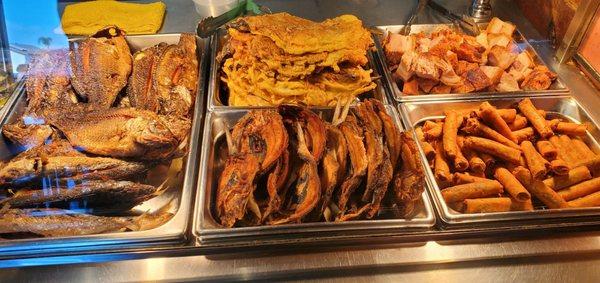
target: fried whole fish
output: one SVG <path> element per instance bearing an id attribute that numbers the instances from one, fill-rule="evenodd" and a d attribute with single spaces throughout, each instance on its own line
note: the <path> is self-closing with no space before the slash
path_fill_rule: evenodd
<path id="1" fill-rule="evenodd" d="M 350 160 L 350 166 L 348 173 L 341 186 L 339 191 L 337 204 L 340 211 L 344 212 L 349 199 L 352 194 L 361 183 L 367 171 L 368 164 L 367 155 L 363 141 L 363 131 L 358 125 L 355 117 L 350 115 L 349 115 L 344 122 L 339 125 L 340 129 L 344 135 L 348 148 L 348 153 Z"/>
<path id="2" fill-rule="evenodd" d="M 36 124 L 27 125 L 21 122 L 19 122 L 12 124 L 7 124 L 2 127 L 2 132 L 6 138 L 7 138 L 17 145 L 24 149 L 29 149 L 38 146 L 42 145 L 53 133 L 52 128 L 48 125 L 34 125 Z"/>
<path id="3" fill-rule="evenodd" d="M 255 179 L 260 169 L 260 163 L 256 156 L 250 153 L 237 153 L 229 156 L 220 177 L 217 190 L 216 201 L 216 215 L 222 225 L 226 227 L 233 227 L 237 221 L 244 217 L 248 203 L 255 189 Z"/>
<path id="4" fill-rule="evenodd" d="M 95 209 L 102 208 L 125 210 L 129 209 L 151 198 L 158 188 L 153 186 L 126 181 L 104 180 L 101 181 L 93 180 L 72 186 L 67 186 L 55 188 L 35 189 L 20 189 L 13 195 L 0 201 L 0 208 L 7 204 L 14 208 L 33 207 L 43 205 L 47 205 L 51 207 L 68 207 L 70 201 L 85 201 L 85 207 L 90 207 Z"/>
<path id="5" fill-rule="evenodd" d="M 109 179 L 120 180 L 139 175 L 147 170 L 147 166 L 142 163 L 102 157 L 89 157 L 75 150 L 67 143 L 63 141 L 30 149 L 18 155 L 14 158 L 0 166 L 0 186 L 9 187 L 25 186 L 39 182 L 46 177 L 61 182 L 68 179 L 75 180 L 105 180 Z"/>
<path id="6" fill-rule="evenodd" d="M 325 150 L 327 136 L 326 131 L 325 124 L 321 118 L 305 107 L 293 105 L 280 105 L 277 110 L 286 121 L 286 123 L 292 125 L 299 122 L 303 130 L 303 136 L 306 136 L 307 146 L 313 157 L 318 164 L 322 157 Z"/>
<path id="7" fill-rule="evenodd" d="M 338 186 L 342 179 L 342 177 L 346 172 L 346 165 L 348 152 L 345 138 L 341 131 L 332 125 L 327 125 L 327 140 L 325 153 L 321 165 L 321 178 L 322 198 L 320 211 L 321 215 L 326 209 L 328 207 L 336 187 Z"/>
<path id="8" fill-rule="evenodd" d="M 273 170 L 269 174 L 267 181 L 267 192 L 268 196 L 267 207 L 262 215 L 262 221 L 264 222 L 273 212 L 277 212 L 281 208 L 283 196 L 281 191 L 288 179 L 290 171 L 290 166 L 289 153 L 286 148 L 280 158 L 277 162 Z"/>
<path id="9" fill-rule="evenodd" d="M 406 131 L 400 134 L 402 146 L 401 152 L 402 164 L 401 168 L 396 173 L 393 181 L 394 197 L 398 206 L 403 217 L 406 217 L 412 214 L 414 210 L 415 204 L 419 199 L 424 190 L 424 170 L 420 161 L 418 148 L 416 143 Z"/>
<path id="10" fill-rule="evenodd" d="M 95 34 L 81 41 L 71 42 L 70 66 L 72 75 L 72 84 L 77 93 L 87 100 L 87 102 L 105 108 L 111 107 L 120 91 L 125 87 L 132 68 L 132 58 L 130 50 L 125 38 L 125 32 L 114 26 L 109 26 L 99 31 Z"/>
<path id="11" fill-rule="evenodd" d="M 193 106 L 197 89 L 198 67 L 196 56 L 196 40 L 194 35 L 188 34 L 182 34 L 178 45 L 170 45 L 163 43 L 147 48 L 134 54 L 133 71 L 129 81 L 127 92 L 132 106 L 156 112 L 160 114 L 189 117 Z"/>
<path id="12" fill-rule="evenodd" d="M 167 158 L 173 154 L 180 142 L 167 125 L 168 120 L 162 118 L 154 112 L 132 108 L 121 108 L 99 109 L 91 107 L 78 107 L 69 110 L 61 111 L 55 111 L 46 115 L 50 123 L 64 134 L 72 145 L 77 148 L 90 153 L 104 156 L 136 158 L 151 160 Z"/>

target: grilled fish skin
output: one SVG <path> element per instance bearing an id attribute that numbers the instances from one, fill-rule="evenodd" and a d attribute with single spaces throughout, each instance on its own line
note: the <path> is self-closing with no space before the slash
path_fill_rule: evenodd
<path id="1" fill-rule="evenodd" d="M 180 142 L 165 124 L 163 119 L 153 112 L 131 108 L 89 109 L 79 109 L 84 107 L 78 107 L 63 111 L 55 111 L 47 115 L 49 122 L 63 133 L 74 147 L 93 154 L 116 157 L 139 158 L 149 160 L 161 159 L 170 157 Z"/>
<path id="2" fill-rule="evenodd" d="M 89 181 L 70 187 L 64 187 L 41 189 L 20 189 L 15 194 L 10 197 L 0 201 L 0 208 L 7 204 L 14 208 L 33 207 L 46 204 L 52 207 L 68 207 L 70 201 L 81 201 L 85 200 L 85 206 L 96 209 L 101 208 L 106 208 L 123 210 L 127 210 L 151 198 L 158 188 L 153 186 L 126 181 L 105 180 L 99 181 Z"/>
<path id="3" fill-rule="evenodd" d="M 124 231 L 132 222 L 132 218 L 128 217 L 104 217 L 78 213 L 73 211 L 57 209 L 9 209 L 0 214 L 0 234 L 21 233 L 30 233 L 46 237 L 54 237 L 95 234 L 111 232 Z"/>
<path id="4" fill-rule="evenodd" d="M 72 76 L 72 85 L 79 95 L 87 99 L 87 102 L 105 108 L 111 107 L 120 91 L 125 87 L 132 68 L 132 58 L 130 50 L 125 38 L 125 32 L 114 26 L 109 26 L 99 31 L 94 35 L 81 41 L 71 43 L 70 65 Z"/>

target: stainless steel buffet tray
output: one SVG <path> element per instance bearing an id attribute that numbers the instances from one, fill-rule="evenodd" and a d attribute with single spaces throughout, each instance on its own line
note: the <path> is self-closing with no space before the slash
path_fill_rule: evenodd
<path id="1" fill-rule="evenodd" d="M 232 110 L 224 111 L 216 110 L 207 114 L 204 129 L 204 139 L 202 145 L 201 169 L 194 217 L 193 232 L 198 239 L 200 245 L 222 244 L 226 242 L 231 243 L 238 243 L 268 244 L 273 241 L 284 239 L 311 239 L 318 240 L 328 237 L 341 238 L 362 235 L 366 237 L 390 231 L 400 234 L 406 231 L 425 230 L 431 228 L 435 223 L 435 219 L 432 206 L 426 192 L 422 196 L 422 203 L 418 212 L 415 217 L 409 220 L 401 219 L 382 219 L 341 222 L 330 222 L 291 224 L 275 226 L 265 226 L 226 228 L 219 225 L 213 216 L 212 205 L 218 180 L 226 155 L 226 150 L 223 125 L 223 120 L 231 127 L 250 110 Z M 397 124 L 402 129 L 398 115 L 392 106 L 385 106 Z M 318 113 L 323 113 L 324 120 L 330 118 L 333 113 L 332 109 L 326 110 L 313 110 Z"/>
<path id="2" fill-rule="evenodd" d="M 406 95 L 404 95 L 394 79 L 390 70 L 383 50 L 382 39 L 388 32 L 397 33 L 403 29 L 404 25 L 391 25 L 387 26 L 376 26 L 382 32 L 384 36 L 375 36 L 375 43 L 377 50 L 377 59 L 387 87 L 393 99 L 401 102 L 408 101 L 451 99 L 466 99 L 479 97 L 481 98 L 506 95 L 515 96 L 541 96 L 566 93 L 569 90 L 559 77 L 553 82 L 548 90 L 540 91 L 524 91 L 522 90 L 514 92 L 477 92 L 462 94 L 453 93 L 445 94 Z M 536 51 L 517 28 L 513 35 L 513 40 L 521 51 L 527 51 L 531 56 L 536 64 L 547 66 L 551 71 L 555 71 L 550 66 L 543 61 Z M 443 26 L 453 27 L 448 24 L 420 24 L 411 26 L 411 33 L 415 33 L 424 32 L 428 34 Z M 480 24 L 481 29 L 484 31 L 488 24 Z"/>
<path id="3" fill-rule="evenodd" d="M 220 78 L 221 76 L 221 64 L 217 61 L 217 56 L 221 51 L 229 38 L 225 29 L 219 29 L 219 31 L 212 36 L 210 60 L 211 64 L 208 86 L 208 109 L 211 110 L 240 109 L 245 109 L 266 108 L 262 107 L 242 106 L 244 107 L 229 106 L 222 102 L 222 99 L 226 98 L 227 94 Z M 390 104 L 390 100 L 387 96 L 384 87 L 383 77 L 379 74 L 374 56 L 374 51 L 370 50 L 367 54 L 369 61 L 367 67 L 373 70 L 371 77 L 382 77 L 375 81 L 377 87 L 366 95 L 375 98 L 379 100 L 386 105 Z"/>
<path id="4" fill-rule="evenodd" d="M 183 158 L 182 172 L 177 183 L 182 187 L 178 189 L 169 189 L 159 196 L 149 200 L 131 209 L 138 213 L 153 212 L 165 206 L 170 205 L 169 211 L 174 214 L 172 218 L 162 225 L 153 229 L 142 231 L 120 232 L 79 236 L 0 240 L 0 256 L 13 256 L 56 251 L 79 251 L 120 249 L 131 246 L 140 247 L 171 244 L 185 240 L 192 202 L 191 201 L 196 182 L 199 153 L 199 144 L 201 128 L 203 124 L 205 75 L 207 64 L 206 53 L 210 40 L 197 38 L 197 54 L 199 65 L 198 90 L 196 98 L 187 156 Z M 22 83 L 7 103 L 0 113 L 0 124 L 2 125 L 13 122 L 21 116 L 27 104 L 25 87 Z M 180 34 L 161 34 L 155 35 L 128 36 L 127 40 L 132 52 L 163 42 L 175 45 L 179 40 Z M 0 156 L 5 159 L 18 153 L 16 147 L 0 134 Z"/>
<path id="5" fill-rule="evenodd" d="M 594 208 L 560 209 L 546 209 L 542 206 L 536 206 L 534 211 L 521 212 L 517 211 L 513 212 L 467 214 L 456 212 L 447 205 L 442 196 L 430 166 L 425 166 L 427 175 L 428 187 L 440 219 L 448 227 L 469 225 L 477 227 L 488 225 L 495 225 L 499 222 L 505 222 L 509 225 L 513 225 L 517 222 L 526 221 L 530 223 L 543 222 L 553 218 L 560 222 L 577 221 L 573 218 L 595 216 L 600 216 L 600 207 Z M 572 96 L 549 96 L 547 97 L 531 97 L 533 104 L 539 109 L 546 110 L 549 117 L 566 119 L 587 125 L 588 132 L 584 140 L 594 152 L 600 153 L 600 130 L 597 123 L 591 119 L 589 115 Z M 461 100 L 438 102 L 430 102 L 426 101 L 402 103 L 400 106 L 403 119 L 408 127 L 418 126 L 427 120 L 444 118 L 444 111 L 452 109 L 458 111 L 464 110 L 477 109 L 484 100 L 474 99 Z M 507 108 L 513 106 L 523 98 L 496 98 L 485 100 L 499 108 Z M 428 164 L 425 155 L 421 149 L 421 157 L 423 164 Z"/>

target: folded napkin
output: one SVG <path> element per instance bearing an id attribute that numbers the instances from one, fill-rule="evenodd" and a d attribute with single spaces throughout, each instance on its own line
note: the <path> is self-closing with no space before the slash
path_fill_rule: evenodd
<path id="1" fill-rule="evenodd" d="M 165 4 L 161 2 L 157 2 L 146 4 L 127 3 L 115 1 L 87 1 L 66 6 L 61 20 L 63 32 L 69 35 L 90 35 L 103 28 L 110 25 L 115 25 L 122 29 L 128 34 L 152 34 L 157 32 L 161 27 L 166 8 Z"/>

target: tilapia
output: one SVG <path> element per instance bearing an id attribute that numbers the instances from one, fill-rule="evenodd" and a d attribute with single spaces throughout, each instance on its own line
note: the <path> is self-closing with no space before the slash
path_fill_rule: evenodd
<path id="1" fill-rule="evenodd" d="M 268 196 L 267 207 L 262 215 L 262 222 L 267 218 L 273 213 L 278 211 L 281 207 L 282 203 L 283 195 L 281 191 L 288 179 L 290 171 L 290 166 L 289 153 L 287 149 L 283 153 L 280 158 L 277 162 L 273 170 L 269 173 L 267 181 L 267 192 Z"/>
<path id="2" fill-rule="evenodd" d="M 138 176 L 146 171 L 147 167 L 144 163 L 121 160 L 112 158 L 98 157 L 90 157 L 76 151 L 64 142 L 58 142 L 46 145 L 31 149 L 20 154 L 11 160 L 1 165 L 0 170 L 0 186 L 7 187 L 25 186 L 38 183 L 43 180 L 50 181 L 63 182 L 67 180 L 105 180 L 109 179 L 120 180 L 134 176 Z"/>
<path id="3" fill-rule="evenodd" d="M 194 35 L 188 34 L 182 34 L 179 42 L 176 46 L 163 43 L 147 48 L 134 54 L 133 71 L 129 81 L 127 92 L 133 106 L 140 109 L 144 109 L 167 115 L 189 117 L 193 106 L 197 89 L 198 71 L 198 63 L 196 57 L 196 40 Z"/>
<path id="4" fill-rule="evenodd" d="M 94 181 L 85 181 L 79 184 L 71 186 L 66 185 L 57 187 L 51 187 L 40 189 L 20 189 L 13 195 L 0 201 L 0 208 L 7 204 L 14 208 L 33 207 L 43 205 L 48 205 L 51 207 L 68 207 L 71 201 L 84 201 L 84 207 L 95 208 L 93 209 L 104 208 L 127 210 L 151 198 L 158 188 L 148 185 L 126 181 L 103 180 L 101 181 L 96 180 Z"/>
<path id="5" fill-rule="evenodd" d="M 400 213 L 405 217 L 411 214 L 414 210 L 415 203 L 419 200 L 424 190 L 424 170 L 420 161 L 418 148 L 416 143 L 411 137 L 407 131 L 400 134 L 402 146 L 401 153 L 402 164 L 400 170 L 395 173 L 393 182 L 394 196 L 396 203 L 401 211 Z"/>
<path id="6" fill-rule="evenodd" d="M 388 149 L 389 157 L 391 162 L 392 168 L 395 169 L 399 159 L 402 145 L 401 143 L 400 132 L 398 128 L 389 114 L 388 115 L 384 106 L 379 100 L 375 99 L 369 99 L 364 102 L 370 103 L 373 109 L 377 114 L 381 120 L 385 139 L 384 138 L 384 142 Z"/>
<path id="7" fill-rule="evenodd" d="M 326 133 L 325 124 L 321 118 L 305 107 L 290 105 L 280 105 L 277 110 L 285 120 L 286 124 L 292 125 L 296 123 L 300 123 L 307 142 L 307 147 L 318 164 L 322 157 L 326 146 Z"/>
<path id="8" fill-rule="evenodd" d="M 349 115 L 343 123 L 339 127 L 346 139 L 350 161 L 350 166 L 348 173 L 343 182 L 339 191 L 337 204 L 340 211 L 344 212 L 349 199 L 352 194 L 361 183 L 363 178 L 366 174 L 368 163 L 366 151 L 363 142 L 363 132 L 358 125 L 355 117 L 350 115 Z"/>
<path id="9" fill-rule="evenodd" d="M 255 183 L 255 179 L 260 169 L 259 160 L 253 154 L 247 153 L 237 153 L 229 156 L 220 177 L 217 190 L 216 201 L 216 215 L 222 225 L 226 227 L 233 227 L 237 221 L 243 218 L 246 212 L 247 206 L 256 187 Z"/>
<path id="10" fill-rule="evenodd" d="M 346 171 L 346 165 L 348 152 L 345 138 L 340 130 L 333 126 L 329 125 L 327 128 L 327 141 L 325 153 L 321 165 L 321 184 L 323 197 L 322 198 L 320 211 L 321 215 L 329 205 L 330 202 L 335 189 L 339 184 L 341 182 L 342 178 Z"/>
<path id="11" fill-rule="evenodd" d="M 0 213 L 0 234 L 21 233 L 29 233 L 46 237 L 54 237 L 95 234 L 111 232 L 124 231 L 132 224 L 133 220 L 131 217 L 107 217 L 97 216 L 79 213 L 73 211 L 57 209 L 9 209 Z"/>
<path id="12" fill-rule="evenodd" d="M 77 93 L 87 100 L 87 102 L 105 108 L 111 107 L 120 91 L 125 87 L 132 68 L 132 58 L 130 50 L 125 38 L 125 32 L 114 26 L 109 26 L 99 31 L 90 37 L 80 41 L 71 42 L 70 66 L 72 75 L 72 84 Z"/>
<path id="13" fill-rule="evenodd" d="M 12 124 L 7 124 L 2 127 L 2 131 L 3 135 L 15 144 L 26 150 L 34 147 L 42 145 L 53 133 L 52 128 L 48 125 L 40 124 L 42 125 L 37 125 L 33 124 L 27 125 L 21 122 L 19 122 Z"/>
<path id="14" fill-rule="evenodd" d="M 93 154 L 115 157 L 139 158 L 150 160 L 168 158 L 173 154 L 180 142 L 170 129 L 163 118 L 151 111 L 127 108 L 94 109 L 93 107 L 85 106 L 62 111 L 55 111 L 46 115 L 50 124 L 60 130 L 74 147 Z"/>

